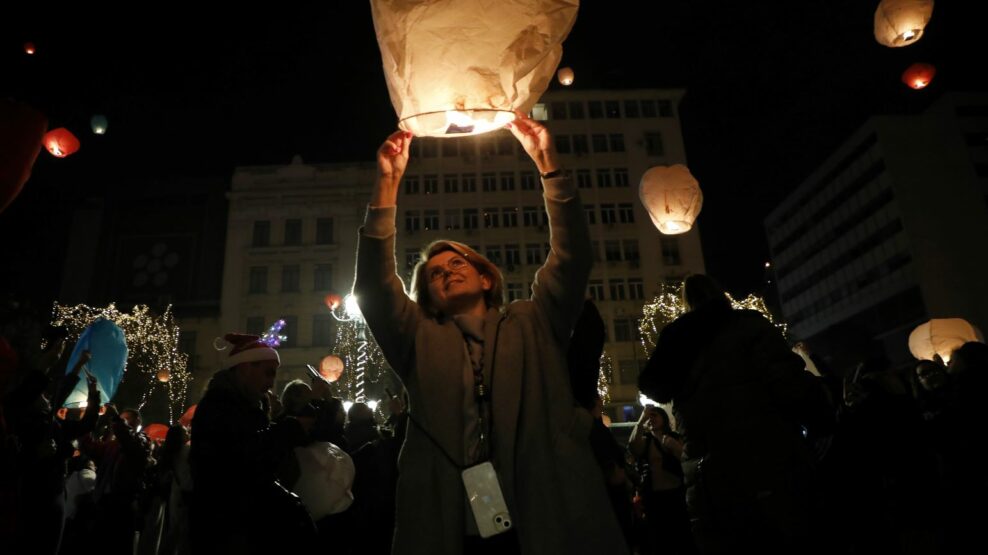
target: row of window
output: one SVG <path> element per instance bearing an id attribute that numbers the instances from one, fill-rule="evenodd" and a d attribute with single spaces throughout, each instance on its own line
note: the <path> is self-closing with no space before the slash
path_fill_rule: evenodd
<path id="1" fill-rule="evenodd" d="M 498 133 L 470 140 L 452 139 L 424 139 L 412 142 L 409 154 L 410 158 L 451 158 L 462 157 L 469 160 L 475 157 L 514 156 L 521 160 L 528 159 L 527 153 L 519 147 L 516 139 L 508 133 Z M 561 134 L 553 136 L 557 151 L 561 154 L 616 153 L 627 152 L 624 133 L 594 133 L 590 134 Z M 664 152 L 662 134 L 658 131 L 646 131 L 641 143 L 649 156 L 662 156 Z"/>
<path id="2" fill-rule="evenodd" d="M 250 266 L 248 280 L 248 294 L 259 294 L 268 293 L 268 287 L 269 275 L 267 266 Z M 296 264 L 282 265 L 280 292 L 286 293 L 301 292 L 300 280 L 301 270 L 300 265 Z M 316 264 L 313 269 L 312 291 L 319 292 L 332 290 L 332 264 Z"/>
<path id="3" fill-rule="evenodd" d="M 519 223 L 524 227 L 536 227 L 548 225 L 548 217 L 543 206 L 525 206 L 521 207 L 487 208 L 483 209 L 471 208 L 460 209 L 456 208 L 441 211 L 437 209 L 415 210 L 406 210 L 404 216 L 406 232 L 413 232 L 421 230 L 437 230 L 478 229 L 482 223 L 484 229 L 507 228 L 519 227 Z M 632 203 L 603 203 L 599 209 L 599 220 L 601 224 L 634 223 L 634 212 Z M 596 224 L 598 212 L 596 205 L 584 205 L 584 210 L 589 224 Z"/>
<path id="4" fill-rule="evenodd" d="M 585 119 L 585 113 L 591 119 L 599 119 L 603 118 L 614 119 L 625 118 L 632 119 L 641 118 L 674 117 L 672 101 L 667 99 L 656 100 L 650 99 L 639 100 L 634 98 L 622 101 L 615 100 L 603 101 L 595 100 L 587 101 L 585 105 L 583 101 L 557 101 L 549 103 L 548 116 L 553 120 L 578 119 Z"/>
<path id="5" fill-rule="evenodd" d="M 285 219 L 284 226 L 283 245 L 290 246 L 298 246 L 303 244 L 303 220 L 299 218 Z M 333 218 L 329 217 L 316 218 L 313 238 L 316 245 L 327 245 L 334 243 Z M 258 220 L 253 223 L 252 247 L 263 247 L 271 245 L 271 220 Z"/>
<path id="6" fill-rule="evenodd" d="M 440 176 L 436 174 L 406 176 L 403 181 L 403 195 L 436 194 L 440 191 L 440 178 L 443 193 L 476 193 L 478 185 L 478 174 L 447 174 Z M 511 172 L 487 172 L 479 175 L 479 182 L 483 192 L 508 191 L 520 190 L 527 191 L 541 190 L 541 182 L 534 172 L 522 172 L 518 174 Z M 627 168 L 599 168 L 595 170 L 585 169 L 568 170 L 570 177 L 575 179 L 579 188 L 592 188 L 595 175 L 598 188 L 629 187 L 629 177 Z"/>

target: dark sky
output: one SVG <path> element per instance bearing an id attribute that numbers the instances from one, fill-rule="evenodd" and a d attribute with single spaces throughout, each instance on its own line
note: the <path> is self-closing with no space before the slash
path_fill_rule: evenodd
<path id="1" fill-rule="evenodd" d="M 61 161 L 42 153 L 26 193 L 0 217 L 2 231 L 40 214 L 39 204 L 57 197 L 62 203 L 128 183 L 129 177 L 210 176 L 228 180 L 235 165 L 287 163 L 296 152 L 311 162 L 370 160 L 376 145 L 396 124 L 387 92 L 367 1 L 348 0 L 292 7 L 287 4 L 203 14 L 208 3 L 59 9 L 49 3 L 4 13 L 0 26 L 0 95 L 29 101 L 49 114 L 51 127 L 70 126 L 85 142 L 79 154 Z M 939 1 L 924 39 L 909 48 L 889 49 L 874 42 L 871 23 L 878 0 L 822 0 L 737 2 L 685 0 L 636 2 L 584 1 L 574 29 L 564 46 L 564 64 L 576 69 L 576 88 L 682 87 L 688 90 L 681 109 L 689 166 L 705 191 L 705 204 L 700 223 L 708 270 L 736 292 L 759 291 L 767 253 L 761 223 L 766 213 L 871 113 L 916 113 L 944 90 L 988 90 L 988 48 L 975 43 L 986 16 L 985 2 Z M 935 63 L 939 74 L 927 90 L 913 92 L 898 81 L 902 70 L 915 60 Z M 111 124 L 105 138 L 86 134 L 91 114 L 106 113 Z M 34 40 L 39 54 L 30 58 L 22 54 L 21 43 Z"/>

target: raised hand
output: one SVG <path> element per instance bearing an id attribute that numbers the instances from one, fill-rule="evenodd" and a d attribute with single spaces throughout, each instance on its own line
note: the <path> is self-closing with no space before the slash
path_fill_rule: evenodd
<path id="1" fill-rule="evenodd" d="M 540 123 L 530 118 L 525 114 L 516 110 L 516 119 L 506 126 L 512 133 L 535 163 L 540 173 L 545 174 L 560 169 L 552 137 L 547 128 Z"/>
<path id="2" fill-rule="evenodd" d="M 413 134 L 403 131 L 394 132 L 382 143 L 377 152 L 378 179 L 372 197 L 371 206 L 393 206 L 396 202 L 398 186 L 407 166 L 409 155 L 409 149 Z"/>

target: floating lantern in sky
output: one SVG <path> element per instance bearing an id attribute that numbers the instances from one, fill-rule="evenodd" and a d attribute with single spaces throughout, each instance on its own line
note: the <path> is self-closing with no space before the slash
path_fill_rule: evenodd
<path id="1" fill-rule="evenodd" d="M 932 15 L 934 4 L 934 0 L 882 0 L 876 9 L 874 23 L 874 34 L 876 39 L 880 44 L 890 47 L 900 47 L 907 46 L 916 42 L 922 37 L 924 30 Z"/>
<path id="2" fill-rule="evenodd" d="M 36 52 L 36 48 L 33 42 L 26 42 L 23 47 L 24 48 L 24 52 L 28 55 L 34 55 Z"/>
<path id="3" fill-rule="evenodd" d="M 936 68 L 932 64 L 922 63 L 914 63 L 907 68 L 902 75 L 902 81 L 909 87 L 917 90 L 922 89 L 929 85 L 936 73 Z"/>
<path id="4" fill-rule="evenodd" d="M 68 156 L 79 150 L 80 146 L 80 142 L 70 131 L 65 128 L 58 128 L 45 134 L 43 142 L 48 151 L 56 157 L 63 158 Z"/>
<path id="5" fill-rule="evenodd" d="M 101 135 L 105 134 L 107 130 L 108 125 L 108 121 L 106 117 L 102 115 L 94 115 L 91 119 L 91 127 L 94 134 Z"/>
<path id="6" fill-rule="evenodd" d="M 574 71 L 569 67 L 565 67 L 558 70 L 557 77 L 560 83 L 565 86 L 569 86 L 573 84 L 575 76 Z"/>
<path id="7" fill-rule="evenodd" d="M 343 297 L 337 294 L 333 293 L 328 293 L 324 298 L 324 303 L 330 310 L 334 310 L 338 307 L 343 303 Z"/>
<path id="8" fill-rule="evenodd" d="M 453 137 L 479 134 L 499 129 L 514 119 L 514 109 L 528 113 L 551 81 L 562 54 L 562 43 L 575 23 L 579 0 L 517 0 L 510 2 L 495 0 L 371 0 L 372 14 L 390 96 L 399 119 L 399 127 L 418 136 Z"/>
<path id="9" fill-rule="evenodd" d="M 166 369 L 162 369 L 157 372 L 156 377 L 157 380 L 162 383 L 167 383 L 170 378 L 170 372 Z"/>
<path id="10" fill-rule="evenodd" d="M 327 382 L 334 382 L 338 380 L 344 371 L 344 362 L 338 355 L 328 355 L 321 360 L 319 369 L 319 373 Z"/>
<path id="11" fill-rule="evenodd" d="M 684 233 L 690 230 L 702 207 L 703 196 L 697 181 L 685 166 L 679 164 L 671 166 L 657 166 L 646 171 L 641 180 L 639 190 L 640 200 L 648 212 L 655 226 L 664 234 L 671 235 Z"/>
<path id="12" fill-rule="evenodd" d="M 908 339 L 909 351 L 919 360 L 934 360 L 934 356 L 938 354 L 944 363 L 949 362 L 953 352 L 965 343 L 972 341 L 984 341 L 983 337 L 979 330 L 963 319 L 957 318 L 933 319 L 917 327 L 910 335 Z"/>

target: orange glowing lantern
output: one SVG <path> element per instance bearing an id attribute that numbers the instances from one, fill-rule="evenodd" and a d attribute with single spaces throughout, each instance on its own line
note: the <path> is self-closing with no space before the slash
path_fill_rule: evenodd
<path id="1" fill-rule="evenodd" d="M 677 164 L 672 166 L 657 166 L 646 171 L 641 180 L 639 190 L 640 200 L 648 212 L 654 224 L 662 234 L 672 235 L 684 233 L 690 230 L 702 207 L 703 196 L 697 181 L 685 166 Z"/>
<path id="2" fill-rule="evenodd" d="M 911 45 L 919 40 L 931 18 L 934 6 L 934 0 L 882 0 L 876 10 L 874 20 L 874 34 L 876 41 L 885 46 L 892 47 L 901 47 Z"/>
<path id="3" fill-rule="evenodd" d="M 156 377 L 159 382 L 163 383 L 167 383 L 170 379 L 170 371 L 166 369 L 162 369 L 157 372 Z"/>
<path id="4" fill-rule="evenodd" d="M 24 52 L 29 55 L 34 55 L 36 52 L 36 48 L 33 42 L 26 42 L 24 45 Z"/>
<path id="5" fill-rule="evenodd" d="M 324 298 L 324 303 L 330 310 L 334 310 L 343 304 L 343 296 L 333 293 L 329 293 Z"/>
<path id="6" fill-rule="evenodd" d="M 58 128 L 45 134 L 43 142 L 48 151 L 56 157 L 61 158 L 67 157 L 80 149 L 80 142 L 70 131 L 65 128 Z"/>
<path id="7" fill-rule="evenodd" d="M 558 70 L 557 77 L 560 83 L 565 86 L 569 86 L 573 84 L 575 77 L 574 71 L 569 67 L 565 67 Z"/>
<path id="8" fill-rule="evenodd" d="M 917 90 L 922 89 L 929 85 L 936 73 L 936 68 L 932 64 L 922 63 L 914 63 L 907 68 L 902 75 L 902 81 L 911 88 Z"/>
<path id="9" fill-rule="evenodd" d="M 169 427 L 159 423 L 154 423 L 143 428 L 144 433 L 152 440 L 159 444 L 164 442 L 166 438 Z"/>
<path id="10" fill-rule="evenodd" d="M 196 412 L 197 404 L 191 405 L 179 419 L 179 423 L 186 428 L 190 428 Z"/>
<path id="11" fill-rule="evenodd" d="M 321 359 L 319 371 L 320 375 L 328 382 L 334 382 L 338 380 L 344 371 L 344 362 L 338 355 L 329 355 Z"/>

